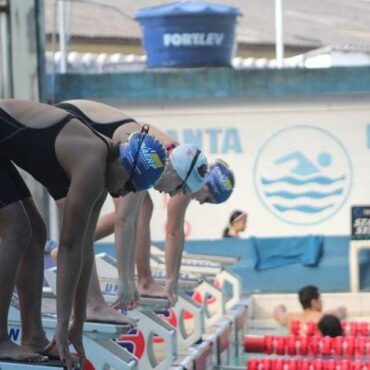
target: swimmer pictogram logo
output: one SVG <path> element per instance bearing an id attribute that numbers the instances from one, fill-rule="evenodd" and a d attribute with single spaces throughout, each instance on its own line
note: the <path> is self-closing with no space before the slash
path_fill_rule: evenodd
<path id="1" fill-rule="evenodd" d="M 254 180 L 256 191 L 261 201 L 271 213 L 285 222 L 304 225 L 319 223 L 332 216 L 342 207 L 346 200 L 350 191 L 352 178 L 352 168 L 350 158 L 344 145 L 330 132 L 314 126 L 297 125 L 279 131 L 271 136 L 260 149 L 257 155 L 254 167 Z"/>

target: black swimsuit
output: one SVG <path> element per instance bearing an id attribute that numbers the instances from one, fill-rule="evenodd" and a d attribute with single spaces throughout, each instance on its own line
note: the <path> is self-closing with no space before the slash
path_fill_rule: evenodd
<path id="1" fill-rule="evenodd" d="M 0 173 L 0 207 L 30 196 L 29 192 L 18 172 L 11 161 L 21 168 L 25 170 L 46 187 L 51 195 L 56 199 L 60 199 L 67 194 L 70 183 L 70 181 L 60 164 L 56 156 L 55 149 L 55 140 L 62 128 L 74 117 L 70 114 L 58 122 L 51 126 L 43 128 L 35 128 L 29 127 L 19 122 L 0 107 L 0 156 L 1 160 Z"/>
<path id="2" fill-rule="evenodd" d="M 70 103 L 64 102 L 54 105 L 57 107 L 66 111 L 71 114 L 75 117 L 93 130 L 97 136 L 99 136 L 105 142 L 104 136 L 112 139 L 114 133 L 118 127 L 128 123 L 137 123 L 140 129 L 139 124 L 135 120 L 131 118 L 127 118 L 117 121 L 106 123 L 98 123 L 93 120 L 83 112 L 76 106 Z M 110 192 L 110 195 L 114 198 L 120 197 L 117 193 Z"/>
<path id="3" fill-rule="evenodd" d="M 55 106 L 64 110 L 68 112 L 73 115 L 88 126 L 91 127 L 99 133 L 107 137 L 112 138 L 114 133 L 117 128 L 127 123 L 138 123 L 134 119 L 130 118 L 126 118 L 118 121 L 107 123 L 99 123 L 94 121 L 76 106 L 70 103 L 62 103 L 55 104 Z"/>

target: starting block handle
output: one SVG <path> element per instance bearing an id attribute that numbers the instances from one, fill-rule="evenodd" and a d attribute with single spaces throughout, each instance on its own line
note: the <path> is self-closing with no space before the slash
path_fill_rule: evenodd
<path id="1" fill-rule="evenodd" d="M 178 301 L 175 305 L 174 310 L 178 319 L 179 325 L 177 333 L 177 338 L 178 350 L 180 351 L 188 348 L 201 338 L 205 331 L 205 326 L 204 311 L 203 307 L 188 296 L 187 294 L 180 292 L 178 296 Z M 185 312 L 190 312 L 193 317 L 193 325 L 194 330 L 189 334 L 187 334 L 185 324 L 186 320 L 184 318 Z"/>
<path id="2" fill-rule="evenodd" d="M 222 317 L 225 313 L 225 307 L 224 296 L 223 291 L 217 288 L 212 284 L 205 279 L 194 291 L 199 293 L 202 298 L 202 304 L 204 308 L 206 316 L 205 321 L 207 327 L 212 325 Z M 207 302 L 209 293 L 215 300 L 213 310 L 211 311 Z"/>
<path id="3" fill-rule="evenodd" d="M 230 284 L 232 288 L 232 298 L 227 300 L 226 301 L 226 310 L 228 310 L 235 305 L 239 303 L 241 299 L 242 289 L 242 283 L 240 277 L 234 273 L 226 269 L 225 269 L 216 274 L 216 275 L 214 279 L 220 284 L 220 289 L 224 291 L 225 283 L 226 283 Z"/>
<path id="4" fill-rule="evenodd" d="M 141 330 L 145 338 L 146 348 L 144 355 L 139 359 L 139 367 L 142 369 L 146 369 L 167 370 L 177 356 L 177 352 L 176 331 L 174 327 L 157 316 L 154 312 L 148 311 L 141 311 L 137 309 L 128 311 L 128 316 L 139 320 L 139 330 Z M 154 333 L 164 339 L 164 352 L 165 356 L 160 363 L 156 363 L 156 357 L 154 353 L 153 340 Z"/>

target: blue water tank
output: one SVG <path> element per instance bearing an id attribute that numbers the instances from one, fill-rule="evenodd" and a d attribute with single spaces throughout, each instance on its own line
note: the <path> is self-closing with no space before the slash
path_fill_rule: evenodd
<path id="1" fill-rule="evenodd" d="M 143 45 L 147 54 L 147 66 L 152 67 L 179 67 L 202 66 L 229 66 L 235 50 L 235 30 L 237 18 L 241 13 L 238 8 L 199 1 L 192 1 L 188 0 L 164 5 L 140 9 L 134 18 L 139 21 L 143 31 Z"/>

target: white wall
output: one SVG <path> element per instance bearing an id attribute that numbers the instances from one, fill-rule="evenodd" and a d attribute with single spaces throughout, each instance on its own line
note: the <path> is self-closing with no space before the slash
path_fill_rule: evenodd
<path id="1" fill-rule="evenodd" d="M 251 102 L 238 100 L 195 101 L 182 104 L 167 102 L 152 103 L 145 106 L 113 101 L 107 102 L 120 108 L 137 119 L 149 122 L 176 135 L 181 142 L 191 140 L 201 146 L 211 162 L 218 157 L 227 161 L 236 174 L 236 189 L 229 201 L 221 205 L 199 205 L 195 202 L 188 208 L 186 230 L 190 239 L 206 239 L 219 238 L 231 212 L 235 209 L 244 209 L 249 214 L 247 235 L 268 236 L 283 236 L 313 234 L 342 235 L 350 233 L 350 205 L 370 204 L 370 153 L 367 134 L 370 121 L 370 97 L 319 97 L 311 100 L 289 99 Z M 164 196 L 152 191 L 155 209 L 152 225 L 152 240 L 162 240 L 166 217 Z M 262 179 L 274 180 L 289 176 L 294 183 L 280 182 L 262 185 Z M 109 203 L 104 206 L 104 211 L 109 211 Z M 299 210 L 285 210 L 294 207 Z"/>

